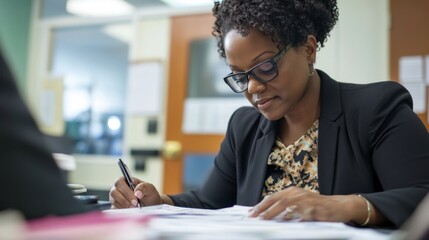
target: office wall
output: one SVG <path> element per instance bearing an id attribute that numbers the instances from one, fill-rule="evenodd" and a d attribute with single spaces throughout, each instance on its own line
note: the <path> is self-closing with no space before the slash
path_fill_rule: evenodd
<path id="1" fill-rule="evenodd" d="M 380 81 L 389 80 L 389 31 L 390 23 L 389 0 L 338 0 L 339 14 L 339 21 L 332 31 L 325 47 L 320 50 L 316 61 L 316 68 L 322 69 L 335 79 L 342 82 L 365 83 Z"/>
<path id="2" fill-rule="evenodd" d="M 14 75 L 17 81 L 22 94 L 26 93 L 27 62 L 29 41 L 31 10 L 33 1 L 29 0 L 0 0 L 0 42 L 1 48 L 8 61 Z"/>

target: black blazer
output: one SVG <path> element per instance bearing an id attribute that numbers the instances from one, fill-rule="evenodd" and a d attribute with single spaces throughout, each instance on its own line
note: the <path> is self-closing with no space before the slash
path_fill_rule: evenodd
<path id="1" fill-rule="evenodd" d="M 27 219 L 42 217 L 48 215 L 65 215 L 83 212 L 88 210 L 73 198 L 71 192 L 67 187 L 65 182 L 51 154 L 44 144 L 44 139 L 19 94 L 11 74 L 0 54 L 0 165 L 0 181 L 1 185 L 0 210 L 13 209 L 21 211 Z"/>
<path id="2" fill-rule="evenodd" d="M 390 81 L 368 84 L 353 84 L 336 82 L 322 71 L 318 71 L 321 81 L 321 111 L 319 121 L 318 172 L 319 190 L 322 195 L 351 194 L 361 193 L 366 198 L 398 228 L 411 214 L 428 191 L 429 185 L 429 135 L 421 121 L 412 110 L 412 100 L 409 93 L 400 84 Z M 198 190 L 171 196 L 175 204 L 182 206 L 188 206 L 204 208 L 224 208 L 235 204 L 244 205 L 256 205 L 261 199 L 261 194 L 266 176 L 267 159 L 272 149 L 280 121 L 268 121 L 254 107 L 242 107 L 235 112 L 230 120 L 226 135 L 211 172 L 203 186 Z"/>

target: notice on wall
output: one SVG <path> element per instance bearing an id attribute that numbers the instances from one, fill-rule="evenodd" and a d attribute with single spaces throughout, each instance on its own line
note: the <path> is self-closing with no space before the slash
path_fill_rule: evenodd
<path id="1" fill-rule="evenodd" d="M 151 116 L 156 116 L 160 114 L 163 106 L 163 89 L 164 81 L 163 68 L 160 61 L 144 61 L 136 64 L 132 64 L 129 69 L 129 74 L 127 88 L 126 113 L 134 115 Z"/>
<path id="2" fill-rule="evenodd" d="M 426 85 L 428 85 L 429 87 L 429 56 L 428 54 L 425 58 L 425 70 L 424 70 L 426 77 Z"/>
<path id="3" fill-rule="evenodd" d="M 225 134 L 230 116 L 237 109 L 242 106 L 250 106 L 250 103 L 244 98 L 188 98 L 185 102 L 185 107 L 182 131 L 189 134 Z"/>
<path id="4" fill-rule="evenodd" d="M 399 59 L 399 81 L 403 83 L 409 83 L 411 82 L 416 83 L 420 83 L 424 81 L 424 58 L 421 56 L 404 56 Z"/>
<path id="5" fill-rule="evenodd" d="M 429 82 L 429 74 L 427 74 L 429 70 L 429 56 L 420 56 L 416 55 L 414 56 L 404 56 L 399 59 L 399 80 L 404 87 L 409 91 L 412 97 L 413 101 L 413 110 L 417 113 L 422 113 L 426 112 L 426 86 Z"/>
<path id="6" fill-rule="evenodd" d="M 412 97 L 413 101 L 413 108 L 414 112 L 419 113 L 424 113 L 426 110 L 426 87 L 425 83 L 421 82 L 419 83 L 402 83 L 402 84 L 410 93 Z"/>
<path id="7" fill-rule="evenodd" d="M 63 109 L 63 81 L 62 77 L 57 79 L 48 79 L 43 82 L 43 88 L 40 97 L 40 110 L 39 115 L 40 127 L 43 132 L 47 134 L 58 136 L 63 134 L 64 132 Z"/>

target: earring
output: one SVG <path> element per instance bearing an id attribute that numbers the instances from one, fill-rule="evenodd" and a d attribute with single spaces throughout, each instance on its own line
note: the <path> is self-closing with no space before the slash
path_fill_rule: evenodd
<path id="1" fill-rule="evenodd" d="M 314 65 L 311 61 L 311 63 L 309 63 L 309 77 L 312 77 L 314 75 L 315 71 Z"/>

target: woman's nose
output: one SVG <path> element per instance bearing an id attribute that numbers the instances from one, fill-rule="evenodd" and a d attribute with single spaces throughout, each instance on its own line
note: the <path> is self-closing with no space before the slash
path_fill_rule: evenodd
<path id="1" fill-rule="evenodd" d="M 260 92 L 264 90 L 265 88 L 265 83 L 262 83 L 258 81 L 252 76 L 250 75 L 248 78 L 248 87 L 247 92 L 250 94 L 252 94 Z"/>

